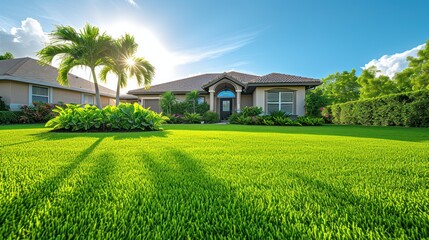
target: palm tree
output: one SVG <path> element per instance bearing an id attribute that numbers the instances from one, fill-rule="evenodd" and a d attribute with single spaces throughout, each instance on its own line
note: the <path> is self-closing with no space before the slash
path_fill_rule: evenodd
<path id="1" fill-rule="evenodd" d="M 113 51 L 110 52 L 110 55 L 107 59 L 105 65 L 100 72 L 100 80 L 106 81 L 108 73 L 111 72 L 115 74 L 118 77 L 116 95 L 116 105 L 118 105 L 120 100 L 120 89 L 126 87 L 127 83 L 129 77 L 135 77 L 139 86 L 143 83 L 146 86 L 150 85 L 155 71 L 154 67 L 146 60 L 142 58 L 135 57 L 135 53 L 137 52 L 138 45 L 135 41 L 134 37 L 128 34 L 126 34 L 115 41 Z"/>
<path id="2" fill-rule="evenodd" d="M 60 57 L 60 64 L 58 70 L 58 74 L 57 81 L 63 85 L 68 85 L 68 74 L 71 69 L 77 66 L 82 66 L 90 68 L 94 84 L 96 96 L 96 103 L 97 107 L 101 108 L 100 94 L 97 79 L 95 72 L 96 67 L 104 64 L 104 60 L 107 56 L 112 48 L 112 38 L 105 33 L 100 34 L 100 31 L 98 27 L 87 24 L 78 32 L 72 27 L 59 25 L 50 35 L 51 37 L 51 42 L 37 53 L 37 55 L 41 64 L 51 64 L 55 56 L 56 57 Z"/>
<path id="3" fill-rule="evenodd" d="M 177 102 L 176 99 L 175 95 L 170 91 L 167 91 L 161 95 L 160 104 L 161 107 L 163 111 L 164 111 L 168 114 L 172 114 L 172 106 Z"/>

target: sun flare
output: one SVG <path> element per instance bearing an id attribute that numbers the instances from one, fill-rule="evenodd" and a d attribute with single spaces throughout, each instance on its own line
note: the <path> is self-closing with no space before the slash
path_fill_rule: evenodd
<path id="1" fill-rule="evenodd" d="M 126 64 L 129 66 L 134 66 L 135 64 L 135 63 L 134 59 L 130 58 L 127 58 L 126 60 Z"/>

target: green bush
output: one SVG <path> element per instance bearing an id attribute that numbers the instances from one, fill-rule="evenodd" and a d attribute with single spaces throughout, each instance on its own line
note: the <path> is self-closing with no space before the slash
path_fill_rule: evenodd
<path id="1" fill-rule="evenodd" d="M 9 106 L 7 105 L 6 104 L 2 99 L 1 95 L 0 98 L 0 111 L 7 111 L 9 110 Z"/>
<path id="2" fill-rule="evenodd" d="M 298 117 L 293 120 L 283 112 L 274 112 L 274 113 L 270 115 L 256 116 L 247 116 L 243 113 L 235 113 L 230 116 L 228 120 L 231 124 L 254 125 L 282 126 L 320 126 L 324 124 L 324 120 L 322 118 L 306 117 Z"/>
<path id="3" fill-rule="evenodd" d="M 219 122 L 219 117 L 217 113 L 216 112 L 206 111 L 208 112 L 204 113 L 202 120 L 206 123 L 215 123 Z"/>
<path id="4" fill-rule="evenodd" d="M 17 123 L 19 122 L 19 118 L 20 116 L 19 112 L 7 111 L 0 111 L 0 124 L 6 124 Z"/>
<path id="5" fill-rule="evenodd" d="M 100 109 L 95 106 L 86 105 L 82 107 L 76 104 L 67 104 L 65 108 L 58 106 L 53 111 L 59 115 L 46 123 L 45 127 L 52 127 L 56 130 L 79 131 L 113 131 L 154 130 L 160 130 L 162 123 L 168 120 L 168 118 L 152 111 L 144 108 L 137 103 L 132 104 L 126 103 L 122 103 L 117 106 L 108 106 L 102 109 Z"/>
<path id="6" fill-rule="evenodd" d="M 257 116 L 263 113 L 262 108 L 260 107 L 255 107 L 257 106 L 251 107 L 246 107 L 248 106 L 244 107 L 241 113 L 245 116 L 248 117 L 252 117 Z"/>
<path id="7" fill-rule="evenodd" d="M 51 119 L 56 116 L 55 112 L 53 112 L 53 108 L 57 105 L 53 104 L 38 102 L 33 102 L 33 106 L 29 106 L 25 105 L 21 107 L 20 122 L 23 123 L 41 123 L 49 121 Z"/>
<path id="8" fill-rule="evenodd" d="M 339 124 L 353 124 L 364 125 L 387 126 L 398 126 L 421 127 L 429 127 L 429 91 L 425 90 L 423 91 L 411 92 L 389 95 L 381 97 L 361 100 L 348 102 L 340 104 L 331 105 L 331 113 L 333 118 L 333 122 Z"/>
<path id="9" fill-rule="evenodd" d="M 184 117 L 184 121 L 187 123 L 201 123 L 202 119 L 202 116 L 200 114 L 196 113 L 185 113 Z"/>

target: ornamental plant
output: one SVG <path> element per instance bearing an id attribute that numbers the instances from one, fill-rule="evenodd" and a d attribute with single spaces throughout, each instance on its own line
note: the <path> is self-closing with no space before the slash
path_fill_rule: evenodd
<path id="1" fill-rule="evenodd" d="M 65 108 L 58 106 L 53 111 L 59 115 L 46 123 L 45 127 L 51 127 L 55 130 L 70 131 L 138 131 L 161 130 L 162 123 L 168 120 L 168 118 L 151 110 L 144 108 L 137 103 L 132 104 L 128 103 L 122 103 L 117 106 L 108 106 L 102 109 L 87 104 L 83 107 L 77 104 L 67 104 Z"/>

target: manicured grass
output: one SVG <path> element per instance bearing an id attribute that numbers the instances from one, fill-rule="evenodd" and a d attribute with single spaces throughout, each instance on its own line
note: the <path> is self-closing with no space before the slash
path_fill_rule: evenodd
<path id="1" fill-rule="evenodd" d="M 230 125 L 167 125 L 164 132 L 124 133 L 52 133 L 40 125 L 10 126 L 0 126 L 0 239 L 34 238 L 39 239 L 56 238 L 60 239 L 75 238 L 127 239 L 214 238 L 338 238 L 342 239 L 385 238 L 429 238 L 429 129 L 344 126 L 298 127 L 238 126 Z"/>

